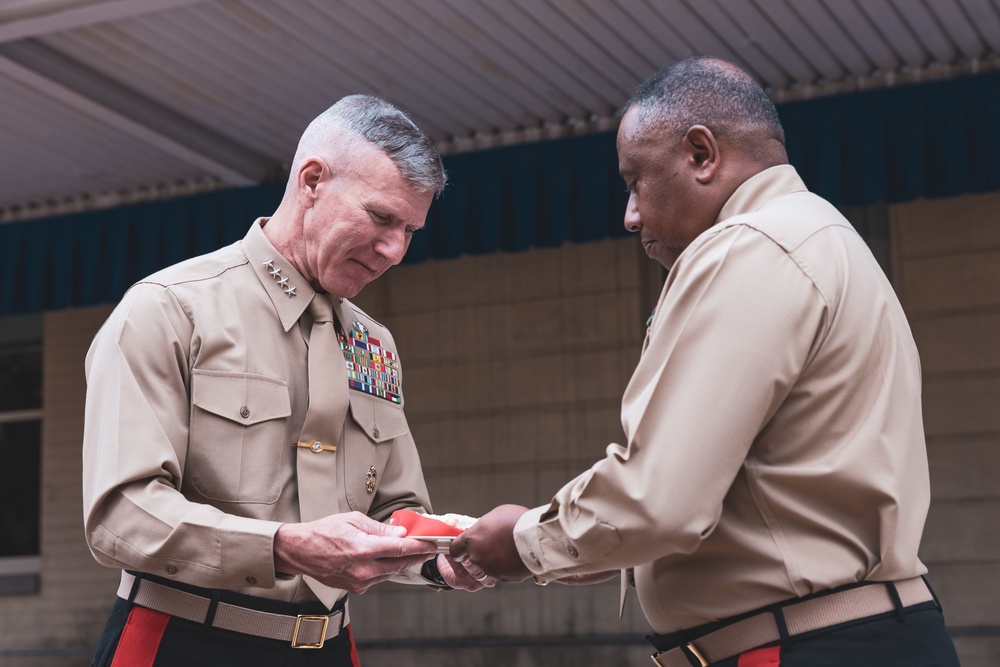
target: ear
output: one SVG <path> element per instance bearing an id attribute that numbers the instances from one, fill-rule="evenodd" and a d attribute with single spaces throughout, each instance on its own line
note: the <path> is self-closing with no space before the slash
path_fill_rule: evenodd
<path id="1" fill-rule="evenodd" d="M 302 200 L 303 205 L 307 208 L 311 208 L 315 202 L 318 196 L 318 189 L 319 185 L 324 179 L 326 174 L 327 168 L 326 164 L 318 158 L 312 157 L 306 159 L 299 168 L 297 175 L 297 183 L 299 195 Z"/>
<path id="2" fill-rule="evenodd" d="M 686 133 L 684 139 L 685 146 L 689 153 L 689 163 L 695 170 L 696 180 L 703 185 L 711 182 L 715 177 L 720 166 L 721 156 L 718 142 L 711 130 L 702 125 L 693 125 Z"/>

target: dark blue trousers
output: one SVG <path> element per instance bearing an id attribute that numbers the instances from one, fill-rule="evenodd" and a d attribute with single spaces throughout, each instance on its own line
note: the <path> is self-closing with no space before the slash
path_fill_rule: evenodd
<path id="1" fill-rule="evenodd" d="M 946 630 L 942 615 L 936 608 L 907 612 L 902 621 L 893 616 L 846 627 L 792 642 L 785 647 L 776 647 L 778 662 L 762 663 L 761 667 L 959 667 L 959 661 L 952 641 Z M 715 663 L 712 667 L 758 667 L 752 663 L 753 656 L 745 654 Z"/>

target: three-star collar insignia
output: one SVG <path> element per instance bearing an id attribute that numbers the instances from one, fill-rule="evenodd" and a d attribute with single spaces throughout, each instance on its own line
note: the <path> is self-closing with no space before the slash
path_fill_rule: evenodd
<path id="1" fill-rule="evenodd" d="M 276 281 L 279 287 L 283 289 L 283 290 L 289 298 L 297 296 L 295 287 L 289 284 L 287 277 L 281 275 L 282 268 L 274 266 L 274 260 L 270 259 L 266 259 L 263 263 L 263 266 L 268 269 L 269 273 Z"/>

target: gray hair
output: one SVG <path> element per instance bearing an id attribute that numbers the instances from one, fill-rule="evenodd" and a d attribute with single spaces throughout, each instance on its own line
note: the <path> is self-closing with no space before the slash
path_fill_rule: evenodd
<path id="1" fill-rule="evenodd" d="M 784 143 L 784 132 L 775 106 L 758 83 L 748 74 L 733 64 L 719 59 L 707 57 L 693 57 L 672 64 L 658 71 L 637 87 L 619 113 L 623 115 L 634 107 L 638 110 L 636 118 L 642 130 L 655 126 L 683 133 L 693 125 L 702 124 L 719 136 L 727 136 L 738 141 L 759 141 L 762 136 Z"/>
<path id="2" fill-rule="evenodd" d="M 329 159 L 331 154 L 341 154 L 350 146 L 345 146 L 342 135 L 345 130 L 379 148 L 392 160 L 405 180 L 420 192 L 434 191 L 436 197 L 444 190 L 447 178 L 440 155 L 429 138 L 414 124 L 406 114 L 388 102 L 374 96 L 357 94 L 344 97 L 312 121 L 303 133 L 293 160 L 292 173 L 308 155 L 319 153 Z M 335 163 L 330 168 L 338 168 Z"/>

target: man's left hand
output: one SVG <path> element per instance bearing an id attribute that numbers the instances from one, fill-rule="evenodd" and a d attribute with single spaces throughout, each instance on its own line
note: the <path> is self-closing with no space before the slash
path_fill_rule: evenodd
<path id="1" fill-rule="evenodd" d="M 473 577 L 487 575 L 504 582 L 517 582 L 525 580 L 532 575 L 531 571 L 525 566 L 517 550 L 513 535 L 514 527 L 519 519 L 528 508 L 516 505 L 502 505 L 484 515 L 454 540 L 451 546 L 451 556 L 457 562 Z"/>

